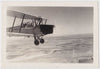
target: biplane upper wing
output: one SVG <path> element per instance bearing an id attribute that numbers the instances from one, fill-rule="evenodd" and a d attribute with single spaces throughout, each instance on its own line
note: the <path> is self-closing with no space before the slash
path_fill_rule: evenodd
<path id="1" fill-rule="evenodd" d="M 17 18 L 21 18 L 22 20 L 23 16 L 25 16 L 24 19 L 31 19 L 36 18 L 38 17 L 34 16 L 20 12 L 17 11 L 7 10 L 7 15 L 10 16 L 15 17 L 16 15 Z"/>

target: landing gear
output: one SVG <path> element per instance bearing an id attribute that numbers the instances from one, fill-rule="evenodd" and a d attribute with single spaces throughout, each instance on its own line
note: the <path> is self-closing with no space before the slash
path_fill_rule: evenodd
<path id="1" fill-rule="evenodd" d="M 40 39 L 40 43 L 44 44 L 42 43 L 44 43 L 44 39 Z"/>
<path id="2" fill-rule="evenodd" d="M 35 45 L 39 45 L 39 41 L 42 45 L 44 43 L 44 39 L 42 37 L 34 36 L 35 41 L 34 42 Z"/>
<path id="3" fill-rule="evenodd" d="M 35 45 L 39 45 L 39 41 L 37 40 L 35 40 L 34 43 Z"/>

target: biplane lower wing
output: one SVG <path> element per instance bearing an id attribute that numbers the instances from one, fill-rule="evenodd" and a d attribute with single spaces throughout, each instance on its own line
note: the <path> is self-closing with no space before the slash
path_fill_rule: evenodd
<path id="1" fill-rule="evenodd" d="M 33 29 L 31 28 L 22 28 L 20 32 L 20 33 L 29 34 L 33 34 Z M 14 28 L 13 26 L 13 31 L 11 31 L 12 29 L 12 27 L 8 28 L 7 27 L 7 32 L 19 33 L 20 26 L 15 26 Z"/>

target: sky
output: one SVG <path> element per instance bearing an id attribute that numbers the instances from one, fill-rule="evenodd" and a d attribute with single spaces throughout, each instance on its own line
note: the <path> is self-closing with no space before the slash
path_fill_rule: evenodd
<path id="1" fill-rule="evenodd" d="M 47 24 L 55 25 L 54 32 L 53 36 L 54 35 L 67 35 L 78 34 L 82 34 L 93 33 L 93 7 L 33 7 L 29 6 L 27 7 L 23 6 L 25 7 L 8 7 L 8 10 L 12 10 L 21 12 L 35 16 L 40 16 L 44 18 L 48 19 Z M 6 25 L 11 26 L 13 18 L 13 17 L 8 16 L 8 24 Z M 17 22 L 16 24 L 21 24 L 19 23 L 18 22 L 22 21 L 20 19 L 18 20 L 17 18 Z"/>

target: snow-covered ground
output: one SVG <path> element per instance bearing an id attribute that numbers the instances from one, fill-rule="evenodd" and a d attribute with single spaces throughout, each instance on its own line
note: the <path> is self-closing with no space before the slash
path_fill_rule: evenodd
<path id="1" fill-rule="evenodd" d="M 35 62 L 44 63 L 92 63 L 93 61 L 93 36 L 88 34 L 82 35 L 66 36 L 61 36 L 49 37 L 45 37 L 45 43 L 43 44 L 38 45 L 40 46 L 35 46 L 34 44 L 34 40 L 31 36 L 30 38 L 19 36 L 15 37 L 16 36 L 12 37 L 8 37 L 7 40 L 8 40 L 7 43 L 7 57 L 8 61 L 15 62 L 33 62 L 37 63 Z"/>

